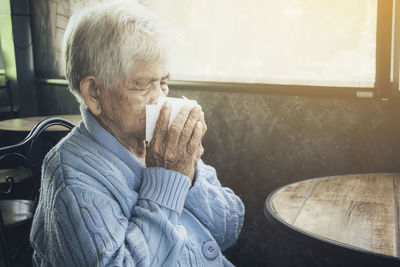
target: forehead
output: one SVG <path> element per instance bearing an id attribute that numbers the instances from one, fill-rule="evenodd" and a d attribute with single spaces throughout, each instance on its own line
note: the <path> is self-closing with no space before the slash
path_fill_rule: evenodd
<path id="1" fill-rule="evenodd" d="M 167 60 L 163 59 L 157 59 L 153 60 L 149 60 L 136 62 L 132 67 L 129 72 L 129 80 L 134 79 L 132 80 L 141 79 L 152 79 L 161 78 L 165 76 L 169 73 L 169 68 Z"/>

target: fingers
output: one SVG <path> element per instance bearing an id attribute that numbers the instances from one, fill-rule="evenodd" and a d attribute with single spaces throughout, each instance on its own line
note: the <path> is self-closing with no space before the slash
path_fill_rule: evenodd
<path id="1" fill-rule="evenodd" d="M 202 146 L 202 139 L 207 128 L 204 119 L 204 114 L 199 105 L 188 104 L 183 107 L 176 117 L 170 128 L 168 126 L 171 113 L 171 104 L 165 103 L 161 109 L 159 118 L 157 121 L 153 137 L 148 148 L 148 157 L 145 162 L 150 164 L 147 166 L 158 166 L 179 171 L 192 179 L 195 167 L 204 150 Z"/>
<path id="2" fill-rule="evenodd" d="M 197 153 L 197 155 L 196 153 L 195 159 L 193 163 L 194 165 L 194 169 L 195 169 L 198 163 L 198 162 L 203 154 L 204 154 L 204 149 L 201 143 L 200 144 L 198 148 Z"/>
<path id="3" fill-rule="evenodd" d="M 188 143 L 187 147 L 187 151 L 189 155 L 194 155 L 198 150 L 201 143 L 203 127 L 203 124 L 199 121 L 197 122 L 192 135 Z"/>
<path id="4" fill-rule="evenodd" d="M 207 126 L 205 122 L 204 113 L 205 112 L 201 111 L 200 121 L 202 122 L 203 126 L 202 136 L 203 138 L 207 130 Z"/>
<path id="5" fill-rule="evenodd" d="M 171 126 L 171 127 L 168 132 L 167 139 L 167 144 L 171 146 L 175 147 L 179 144 L 178 143 L 186 122 L 190 116 L 193 106 L 192 104 L 186 104 L 181 110 L 176 117 Z"/>
<path id="6" fill-rule="evenodd" d="M 171 113 L 172 108 L 171 103 L 165 102 L 167 103 L 164 103 L 160 111 L 160 114 L 156 123 L 155 129 L 154 130 L 153 137 L 150 143 L 150 146 L 161 147 L 162 143 L 163 144 L 168 131 L 169 120 Z"/>
<path id="7" fill-rule="evenodd" d="M 201 107 L 197 104 L 191 111 L 186 121 L 179 138 L 178 145 L 181 149 L 185 149 L 186 146 L 192 135 L 194 129 L 201 116 Z"/>
<path id="8" fill-rule="evenodd" d="M 198 159 L 202 158 L 201 157 L 204 153 L 204 148 L 200 142 L 199 151 L 198 149 L 199 153 Z"/>

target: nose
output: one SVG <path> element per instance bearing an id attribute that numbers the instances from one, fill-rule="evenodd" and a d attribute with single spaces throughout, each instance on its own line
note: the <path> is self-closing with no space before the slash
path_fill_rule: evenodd
<path id="1" fill-rule="evenodd" d="M 162 96 L 167 96 L 168 94 L 168 89 L 165 89 L 160 86 L 158 86 L 151 91 L 153 91 L 152 93 L 151 100 L 151 104 L 156 104 L 159 97 Z"/>
<path id="2" fill-rule="evenodd" d="M 168 84 L 163 84 L 165 85 L 161 85 L 160 87 L 162 91 L 164 96 L 168 96 L 169 91 L 169 87 Z"/>

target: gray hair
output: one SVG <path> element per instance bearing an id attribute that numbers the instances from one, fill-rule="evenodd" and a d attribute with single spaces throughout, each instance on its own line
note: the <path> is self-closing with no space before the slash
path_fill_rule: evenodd
<path id="1" fill-rule="evenodd" d="M 173 30 L 151 11 L 138 3 L 131 0 L 130 2 L 122 1 L 98 4 L 75 12 L 70 19 L 64 36 L 63 49 L 63 54 L 65 65 L 65 75 L 68 81 L 70 90 L 81 104 L 85 105 L 80 89 L 80 83 L 83 78 L 90 75 L 97 77 L 107 88 L 112 88 L 118 85 L 119 81 L 126 79 L 129 70 L 136 62 L 156 59 L 162 55 L 167 57 L 174 43 L 172 36 Z"/>

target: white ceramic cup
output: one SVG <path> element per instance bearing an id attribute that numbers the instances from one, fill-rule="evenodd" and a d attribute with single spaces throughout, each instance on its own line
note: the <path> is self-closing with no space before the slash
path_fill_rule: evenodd
<path id="1" fill-rule="evenodd" d="M 146 142 L 150 142 L 153 136 L 154 131 L 156 123 L 158 119 L 162 105 L 167 101 L 171 103 L 172 107 L 171 114 L 169 122 L 169 128 L 170 128 L 177 115 L 184 105 L 188 103 L 193 105 L 193 106 L 197 104 L 197 101 L 184 98 L 161 97 L 157 100 L 157 104 L 151 105 L 146 105 Z"/>

